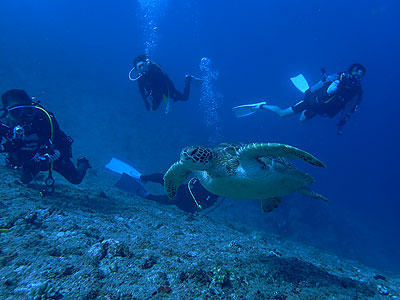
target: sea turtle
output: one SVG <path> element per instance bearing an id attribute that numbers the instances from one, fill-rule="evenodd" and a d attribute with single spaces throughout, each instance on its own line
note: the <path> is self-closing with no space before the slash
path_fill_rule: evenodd
<path id="1" fill-rule="evenodd" d="M 327 201 L 325 197 L 306 188 L 315 181 L 311 176 L 297 169 L 284 158 L 297 158 L 318 167 L 326 167 L 323 163 L 309 153 L 289 145 L 276 143 L 253 143 L 249 144 L 235 143 L 223 143 L 212 149 L 200 146 L 188 146 L 181 151 L 180 160 L 172 165 L 164 176 L 164 187 L 168 196 L 172 198 L 176 195 L 177 189 L 192 172 L 197 177 L 205 189 L 220 196 L 240 200 L 260 200 L 263 211 L 270 212 L 279 205 L 282 196 L 297 192 L 310 197 Z"/>

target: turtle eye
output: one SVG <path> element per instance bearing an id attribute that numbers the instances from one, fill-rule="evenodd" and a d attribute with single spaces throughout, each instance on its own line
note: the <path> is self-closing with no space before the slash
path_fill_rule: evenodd
<path id="1" fill-rule="evenodd" d="M 199 149 L 195 149 L 189 153 L 191 154 L 189 155 L 194 156 L 196 153 L 197 155 L 198 150 Z"/>

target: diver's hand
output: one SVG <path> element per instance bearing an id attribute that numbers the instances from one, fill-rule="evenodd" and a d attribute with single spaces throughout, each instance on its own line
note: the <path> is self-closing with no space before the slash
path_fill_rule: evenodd
<path id="1" fill-rule="evenodd" d="M 60 157 L 60 153 L 56 148 L 52 154 L 48 153 L 46 153 L 42 155 L 39 155 L 37 152 L 35 155 L 32 159 L 36 162 L 50 162 L 50 163 L 55 161 L 59 159 Z"/>
<path id="2" fill-rule="evenodd" d="M 343 127 L 351 117 L 351 116 L 347 114 L 341 118 L 337 124 L 338 127 Z"/>
<path id="3" fill-rule="evenodd" d="M 343 127 L 347 122 L 350 118 L 351 116 L 346 114 L 346 115 L 341 118 L 337 124 L 338 128 L 337 135 L 342 135 L 343 133 Z"/>

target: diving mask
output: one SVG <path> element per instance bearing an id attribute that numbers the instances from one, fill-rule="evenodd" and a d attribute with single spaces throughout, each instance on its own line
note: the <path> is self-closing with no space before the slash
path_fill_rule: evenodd
<path id="1" fill-rule="evenodd" d="M 13 118 L 16 119 L 30 118 L 33 117 L 36 111 L 36 107 L 31 105 L 22 105 L 20 106 L 15 106 L 7 109 L 8 114 Z"/>
<path id="2" fill-rule="evenodd" d="M 135 68 L 136 68 L 137 71 L 141 72 L 145 71 L 146 67 L 146 63 L 142 61 L 137 63 Z"/>

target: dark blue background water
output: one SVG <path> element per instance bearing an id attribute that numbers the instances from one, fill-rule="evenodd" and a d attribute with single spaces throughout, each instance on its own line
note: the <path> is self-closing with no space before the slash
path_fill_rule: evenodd
<path id="1" fill-rule="evenodd" d="M 157 142 L 170 135 L 171 152 L 162 164 L 165 169 L 178 154 L 182 146 L 191 143 L 212 145 L 209 138 L 215 142 L 232 141 L 254 142 L 259 141 L 288 143 L 314 153 L 329 166 L 323 171 L 299 165 L 317 179 L 313 188 L 331 200 L 330 204 L 318 203 L 293 195 L 291 205 L 283 206 L 274 214 L 293 223 L 281 233 L 383 268 L 399 271 L 398 247 L 400 243 L 399 220 L 398 171 L 400 167 L 398 155 L 399 131 L 398 112 L 400 108 L 398 93 L 400 6 L 396 0 L 336 1 L 209 1 L 160 0 L 152 12 L 158 17 L 155 44 L 150 57 L 161 65 L 180 89 L 183 85 L 183 76 L 189 72 L 200 76 L 199 63 L 203 56 L 210 58 L 220 75 L 213 88 L 224 95 L 219 111 L 221 133 L 217 137 L 211 128 L 204 127 L 204 115 L 199 107 L 200 92 L 194 88 L 190 102 L 177 104 L 170 116 L 145 112 L 136 85 L 126 79 L 133 57 L 145 51 L 144 43 L 148 35 L 143 7 L 136 1 L 115 1 L 111 4 L 94 1 L 27 1 L 1 1 L 0 7 L 0 81 L 1 93 L 11 88 L 25 88 L 30 94 L 44 97 L 44 104 L 50 106 L 69 129 L 75 131 L 82 147 L 101 163 L 113 154 L 128 158 L 142 153 L 142 169 L 159 156 L 160 148 Z M 274 115 L 264 111 L 243 119 L 235 119 L 230 108 L 241 104 L 264 101 L 284 107 L 292 104 L 302 96 L 290 82 L 289 77 L 303 73 L 311 84 L 321 79 L 320 68 L 325 67 L 329 73 L 344 71 L 353 61 L 366 65 L 367 72 L 364 82 L 364 100 L 358 111 L 345 127 L 343 136 L 336 136 L 335 120 L 316 118 L 306 124 L 300 124 L 295 117 L 281 120 Z M 253 213 L 259 210 L 257 203 L 250 203 L 248 220 L 256 218 L 258 226 L 267 228 L 272 217 Z M 121 140 L 114 138 L 115 122 L 130 122 L 120 133 Z M 133 147 L 128 141 L 133 132 L 143 136 L 142 143 Z M 99 145 L 103 148 L 102 154 L 91 150 Z M 172 129 L 168 131 L 165 124 L 173 124 Z M 296 223 L 302 231 L 295 233 Z"/>

